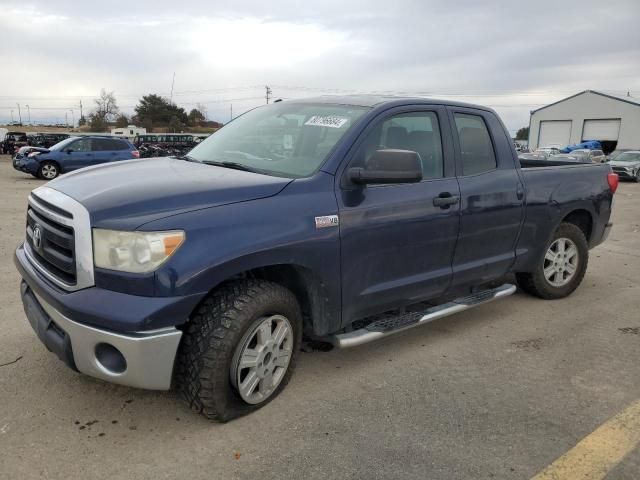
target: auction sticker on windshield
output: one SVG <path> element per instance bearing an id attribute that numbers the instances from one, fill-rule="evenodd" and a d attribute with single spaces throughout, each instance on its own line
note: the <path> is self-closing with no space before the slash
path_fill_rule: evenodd
<path id="1" fill-rule="evenodd" d="M 341 117 L 335 116 L 320 116 L 316 115 L 311 117 L 304 125 L 311 126 L 317 126 L 333 128 L 341 128 L 349 119 Z"/>

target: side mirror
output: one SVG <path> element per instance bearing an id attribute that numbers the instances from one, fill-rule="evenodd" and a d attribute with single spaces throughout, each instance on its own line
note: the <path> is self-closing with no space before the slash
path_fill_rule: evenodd
<path id="1" fill-rule="evenodd" d="M 349 178 L 353 183 L 362 185 L 369 184 L 385 184 L 408 183 L 416 183 L 422 181 L 422 166 L 420 157 L 418 153 L 414 151 L 391 149 L 385 149 L 374 152 L 367 160 L 364 168 L 358 167 L 350 168 L 348 171 Z"/>
<path id="2" fill-rule="evenodd" d="M 70 148 L 66 150 L 66 153 L 69 154 L 73 152 L 73 149 L 70 149 Z"/>

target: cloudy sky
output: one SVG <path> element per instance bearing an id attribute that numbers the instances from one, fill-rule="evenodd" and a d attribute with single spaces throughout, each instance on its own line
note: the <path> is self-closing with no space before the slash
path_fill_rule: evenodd
<path id="1" fill-rule="evenodd" d="M 93 2 L 65 0 L 0 0 L 0 122 L 18 118 L 18 102 L 25 121 L 29 111 L 32 121 L 78 120 L 80 100 L 86 113 L 101 87 L 114 92 L 123 112 L 130 114 L 142 94 L 157 93 L 168 97 L 175 71 L 174 102 L 188 109 L 199 103 L 206 105 L 209 118 L 227 122 L 232 104 L 235 115 L 264 102 L 264 85 L 271 86 L 275 98 L 288 99 L 334 93 L 390 93 L 454 99 L 490 105 L 502 115 L 511 131 L 527 124 L 530 110 L 587 88 L 640 97 L 640 0 L 589 1 L 407 0 L 286 0 L 184 1 L 166 0 Z"/>

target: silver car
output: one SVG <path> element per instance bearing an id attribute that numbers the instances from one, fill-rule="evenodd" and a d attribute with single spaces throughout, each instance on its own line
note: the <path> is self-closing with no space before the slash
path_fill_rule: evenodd
<path id="1" fill-rule="evenodd" d="M 627 151 L 620 154 L 613 160 L 608 163 L 612 168 L 613 172 L 618 174 L 621 179 L 629 179 L 639 183 L 640 179 L 640 151 Z"/>
<path id="2" fill-rule="evenodd" d="M 601 150 L 577 149 L 570 152 L 569 155 L 579 156 L 585 159 L 585 161 L 595 163 L 602 163 L 606 162 L 606 157 L 603 151 Z"/>

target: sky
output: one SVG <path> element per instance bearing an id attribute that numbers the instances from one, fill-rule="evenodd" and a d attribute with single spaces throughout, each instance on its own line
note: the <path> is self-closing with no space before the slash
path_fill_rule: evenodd
<path id="1" fill-rule="evenodd" d="M 589 1 L 407 0 L 272 0 L 196 1 L 154 0 L 142 1 L 0 0 L 0 123 L 18 119 L 18 103 L 23 122 L 78 122 L 81 101 L 86 115 L 101 88 L 114 92 L 121 110 L 130 115 L 142 94 L 156 93 L 169 98 L 175 72 L 172 101 L 188 110 L 202 103 L 209 119 L 225 122 L 240 113 L 265 103 L 265 85 L 270 86 L 274 98 L 291 99 L 328 94 L 379 93 L 451 99 L 494 107 L 512 132 L 529 123 L 529 111 L 583 90 L 590 89 L 640 98 L 640 0 Z"/>

